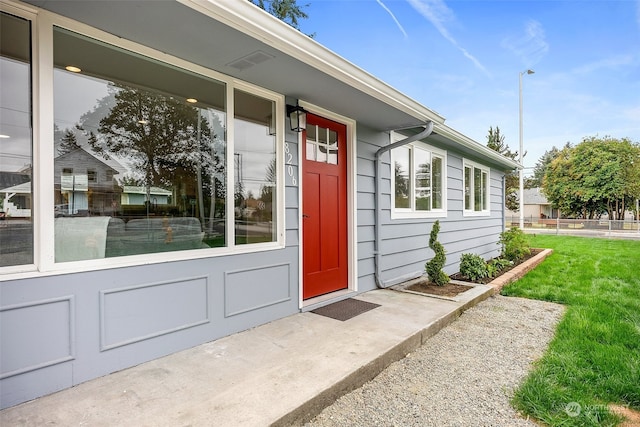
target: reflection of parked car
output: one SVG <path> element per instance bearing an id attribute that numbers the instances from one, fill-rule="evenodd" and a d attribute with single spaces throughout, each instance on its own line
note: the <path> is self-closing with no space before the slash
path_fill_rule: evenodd
<path id="1" fill-rule="evenodd" d="M 59 204 L 54 206 L 54 215 L 57 219 L 57 217 L 71 216 L 72 214 L 69 210 L 69 205 L 67 204 Z"/>
<path id="2" fill-rule="evenodd" d="M 66 215 L 68 211 L 68 205 L 64 204 L 54 205 L 54 215 L 57 219 L 57 217 L 66 216 Z"/>

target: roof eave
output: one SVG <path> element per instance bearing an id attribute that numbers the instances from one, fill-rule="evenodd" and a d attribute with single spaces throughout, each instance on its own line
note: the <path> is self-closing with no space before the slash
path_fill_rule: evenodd
<path id="1" fill-rule="evenodd" d="M 428 108 L 335 53 L 301 32 L 257 7 L 248 1 L 184 0 L 176 0 L 183 4 L 258 40 L 265 41 L 273 47 L 356 89 L 416 118 L 420 122 L 430 120 L 436 123 L 444 123 L 445 117 Z"/>

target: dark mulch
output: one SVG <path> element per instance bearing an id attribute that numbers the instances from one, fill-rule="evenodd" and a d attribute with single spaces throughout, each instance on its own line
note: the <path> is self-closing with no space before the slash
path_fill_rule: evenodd
<path id="1" fill-rule="evenodd" d="M 472 288 L 471 286 L 460 285 L 452 283 L 449 283 L 443 286 L 437 285 L 435 283 L 425 280 L 416 283 L 406 288 L 407 290 L 433 295 L 451 297 L 455 296 Z"/>

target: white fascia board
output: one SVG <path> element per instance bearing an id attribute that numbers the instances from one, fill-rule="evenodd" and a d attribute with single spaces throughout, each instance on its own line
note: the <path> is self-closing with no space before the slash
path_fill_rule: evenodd
<path id="1" fill-rule="evenodd" d="M 278 50 L 307 64 L 344 83 L 424 122 L 429 120 L 435 123 L 444 123 L 446 118 L 431 110 L 338 55 L 306 35 L 247 1 L 211 0 L 178 0 L 181 4 L 208 16 L 214 20 L 221 22 L 273 47 Z"/>
<path id="2" fill-rule="evenodd" d="M 486 157 L 499 164 L 504 165 L 506 170 L 523 169 L 522 165 L 516 161 L 508 158 L 468 137 L 450 127 L 443 124 L 436 124 L 434 127 L 434 132 L 445 137 L 458 144 L 475 152 L 480 156 Z"/>

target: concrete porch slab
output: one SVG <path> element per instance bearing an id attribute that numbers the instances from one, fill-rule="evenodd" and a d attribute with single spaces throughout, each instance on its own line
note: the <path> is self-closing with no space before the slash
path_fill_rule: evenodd
<path id="1" fill-rule="evenodd" d="M 140 426 L 253 426 L 301 424 L 312 418 L 341 395 L 360 386 L 377 375 L 391 363 L 402 358 L 454 320 L 466 309 L 489 297 L 495 290 L 490 286 L 478 286 L 455 302 L 391 290 L 375 290 L 354 297 L 380 306 L 346 321 L 340 321 L 309 312 L 299 313 L 270 323 L 97 379 L 79 385 L 75 387 L 0 411 L 0 425 L 23 426 L 43 425 Z"/>

